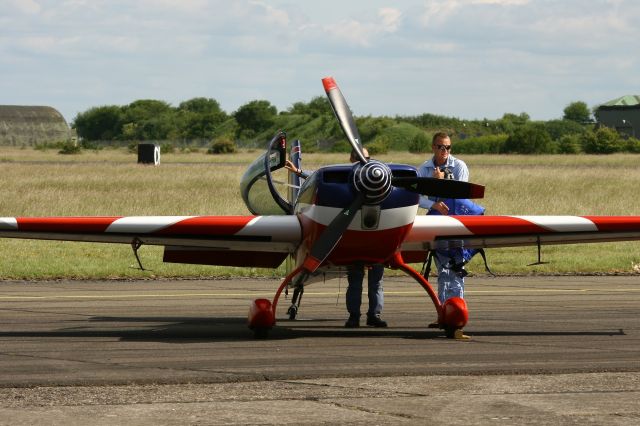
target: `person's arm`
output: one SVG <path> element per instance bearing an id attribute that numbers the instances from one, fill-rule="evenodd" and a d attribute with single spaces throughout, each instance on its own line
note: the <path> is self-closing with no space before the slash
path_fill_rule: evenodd
<path id="1" fill-rule="evenodd" d="M 429 210 L 433 206 L 434 202 L 434 201 L 429 199 L 427 196 L 421 195 L 419 199 L 419 207 Z"/>
<path id="2" fill-rule="evenodd" d="M 458 159 L 459 163 L 456 169 L 456 176 L 454 176 L 456 180 L 467 182 L 469 181 L 469 171 L 467 165 L 463 162 L 459 160 Z"/>
<path id="3" fill-rule="evenodd" d="M 419 207 L 424 208 L 428 211 L 435 210 L 444 215 L 448 215 L 448 208 L 446 204 L 441 201 L 437 201 L 434 197 L 430 198 L 421 194 L 419 201 Z M 426 166 L 424 164 L 418 168 L 418 176 L 422 177 L 437 178 L 441 178 L 445 175 L 438 167 L 434 167 Z"/>
<path id="4" fill-rule="evenodd" d="M 290 160 L 286 160 L 285 162 L 285 166 L 283 166 L 291 172 L 302 178 L 306 179 L 309 175 L 309 174 L 301 169 L 295 167 L 291 161 Z"/>

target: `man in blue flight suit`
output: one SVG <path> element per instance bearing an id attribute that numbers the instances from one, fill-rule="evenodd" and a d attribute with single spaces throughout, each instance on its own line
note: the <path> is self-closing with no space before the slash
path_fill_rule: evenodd
<path id="1" fill-rule="evenodd" d="M 461 160 L 454 157 L 450 152 L 452 145 L 450 137 L 445 132 L 438 132 L 433 136 L 432 143 L 433 157 L 418 167 L 418 175 L 424 177 L 431 177 L 441 179 L 450 179 L 468 182 L 469 178 L 469 172 L 466 164 Z M 438 274 L 438 297 L 441 303 L 452 297 L 464 298 L 464 271 L 453 267 L 458 261 L 445 251 L 436 250 L 434 257 Z M 434 214 L 449 215 L 449 208 L 445 202 L 431 197 L 421 196 L 419 206 L 428 210 L 428 214 Z M 437 322 L 429 326 L 434 327 L 438 326 Z"/>

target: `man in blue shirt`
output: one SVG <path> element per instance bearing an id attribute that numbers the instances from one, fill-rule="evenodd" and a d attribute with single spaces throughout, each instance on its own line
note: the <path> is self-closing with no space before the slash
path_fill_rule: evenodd
<path id="1" fill-rule="evenodd" d="M 443 132 L 438 132 L 433 136 L 432 143 L 433 157 L 418 167 L 418 175 L 424 177 L 431 177 L 441 179 L 451 179 L 468 182 L 469 178 L 469 173 L 466 163 L 450 154 L 452 144 L 449 136 Z M 464 275 L 452 268 L 456 261 L 443 251 L 436 251 L 434 257 L 438 275 L 438 297 L 441 303 L 452 297 L 464 298 Z M 450 210 L 444 202 L 433 197 L 420 196 L 419 206 L 428 210 L 427 214 L 435 214 L 448 215 Z M 436 323 L 429 326 L 438 326 Z"/>

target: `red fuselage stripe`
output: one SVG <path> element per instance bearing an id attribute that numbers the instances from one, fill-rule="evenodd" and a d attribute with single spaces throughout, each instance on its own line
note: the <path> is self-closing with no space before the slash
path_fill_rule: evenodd
<path id="1" fill-rule="evenodd" d="M 46 218 L 16 218 L 19 231 L 32 232 L 69 232 L 92 233 L 102 233 L 115 221 L 121 217 L 48 217 Z"/>
<path id="2" fill-rule="evenodd" d="M 244 228 L 254 218 L 245 216 L 230 216 L 224 217 L 218 216 L 214 217 L 210 216 L 203 216 L 186 219 L 155 232 L 154 234 L 167 235 L 179 235 L 183 234 L 194 235 L 231 235 L 235 234 Z"/>
<path id="3" fill-rule="evenodd" d="M 583 216 L 584 218 L 593 222 L 597 227 L 599 231 L 607 232 L 640 231 L 640 216 L 615 216 L 611 217 L 601 216 Z"/>
<path id="4" fill-rule="evenodd" d="M 493 235 L 516 234 L 528 233 L 535 234 L 553 232 L 545 228 L 537 225 L 531 222 L 520 218 L 504 216 L 496 217 L 491 217 L 490 221 L 486 217 L 480 216 L 456 216 L 455 218 L 461 222 L 469 231 L 476 235 Z"/>

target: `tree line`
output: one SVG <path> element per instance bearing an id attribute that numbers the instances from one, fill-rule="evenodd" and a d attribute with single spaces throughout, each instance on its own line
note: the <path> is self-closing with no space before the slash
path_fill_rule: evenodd
<path id="1" fill-rule="evenodd" d="M 72 124 L 82 142 L 89 145 L 98 141 L 129 143 L 139 141 L 160 141 L 181 146 L 196 144 L 223 147 L 219 152 L 232 152 L 234 146 L 262 146 L 280 129 L 285 130 L 291 138 L 300 139 L 305 152 L 323 151 L 346 152 L 350 150 L 326 97 L 318 96 L 307 102 L 297 102 L 281 112 L 267 100 L 252 100 L 231 113 L 226 113 L 215 99 L 199 97 L 182 102 L 176 108 L 161 100 L 138 100 L 123 106 L 113 105 L 94 107 L 78 114 Z M 588 106 L 582 101 L 570 103 L 564 110 L 562 118 L 545 121 L 533 121 L 527 113 L 506 113 L 499 119 L 466 120 L 427 113 L 415 116 L 365 116 L 355 117 L 362 140 L 373 155 L 393 150 L 407 150 L 413 152 L 430 152 L 432 134 L 439 131 L 446 131 L 452 136 L 458 153 L 520 153 L 524 154 L 640 152 L 640 141 L 633 138 L 624 138 L 612 129 L 600 128 L 594 124 Z"/>

